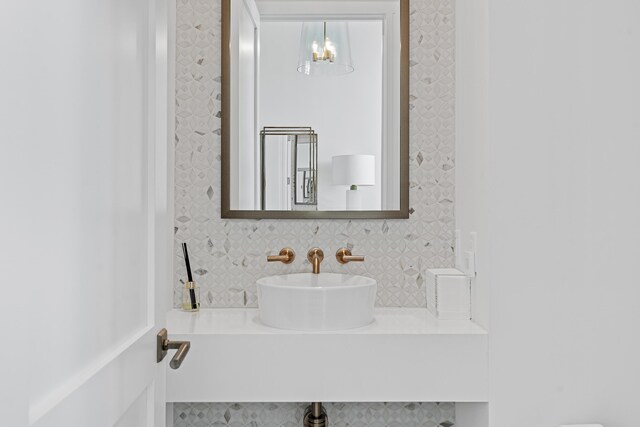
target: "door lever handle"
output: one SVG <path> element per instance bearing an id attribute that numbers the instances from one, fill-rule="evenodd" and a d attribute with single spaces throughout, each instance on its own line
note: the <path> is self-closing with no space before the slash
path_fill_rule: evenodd
<path id="1" fill-rule="evenodd" d="M 157 335 L 157 363 L 161 362 L 167 354 L 169 349 L 175 349 L 177 350 L 170 362 L 170 367 L 173 369 L 178 369 L 181 365 L 183 361 L 190 349 L 190 341 L 170 341 L 168 338 L 168 332 L 164 327 Z"/>

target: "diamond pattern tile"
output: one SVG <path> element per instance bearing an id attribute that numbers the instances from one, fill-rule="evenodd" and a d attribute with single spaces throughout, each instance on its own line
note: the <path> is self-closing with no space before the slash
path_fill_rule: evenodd
<path id="1" fill-rule="evenodd" d="M 220 50 L 220 0 L 177 0 L 175 182 L 174 306 L 179 307 L 182 283 L 186 275 L 180 244 L 183 240 L 189 243 L 191 262 L 197 282 L 201 288 L 202 307 L 257 307 L 255 279 L 267 275 L 311 270 L 303 256 L 310 247 L 319 246 L 329 255 L 342 246 L 352 246 L 354 253 L 367 255 L 366 263 L 343 266 L 329 260 L 323 264 L 324 271 L 345 272 L 368 275 L 377 279 L 379 287 L 376 305 L 390 307 L 425 307 L 423 278 L 426 268 L 453 267 L 455 134 L 454 100 L 455 94 L 454 70 L 455 44 L 454 21 L 454 0 L 411 0 L 410 23 L 410 187 L 411 217 L 407 220 L 335 220 L 327 221 L 299 220 L 226 220 L 220 218 L 220 133 L 221 63 Z M 300 255 L 293 265 L 266 263 L 263 257 L 289 245 Z"/>
<path id="2" fill-rule="evenodd" d="M 220 427 L 224 426 L 243 427 L 298 427 L 302 425 L 302 419 L 307 403 L 175 403 L 174 408 L 174 427 Z M 331 427 L 455 427 L 455 407 L 453 403 L 324 403 Z"/>

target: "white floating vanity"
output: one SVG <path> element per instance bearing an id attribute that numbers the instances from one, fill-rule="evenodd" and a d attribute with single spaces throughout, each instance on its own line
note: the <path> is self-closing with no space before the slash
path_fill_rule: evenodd
<path id="1" fill-rule="evenodd" d="M 486 402 L 488 398 L 487 332 L 470 320 L 438 320 L 425 309 L 395 308 L 377 308 L 373 324 L 356 329 L 322 332 L 307 332 L 276 329 L 260 324 L 258 309 L 204 309 L 194 314 L 172 309 L 167 315 L 167 326 L 171 340 L 187 340 L 191 342 L 191 350 L 179 370 L 167 370 L 167 402 L 302 402 L 306 401 L 349 402 L 399 401 L 406 402 Z"/>

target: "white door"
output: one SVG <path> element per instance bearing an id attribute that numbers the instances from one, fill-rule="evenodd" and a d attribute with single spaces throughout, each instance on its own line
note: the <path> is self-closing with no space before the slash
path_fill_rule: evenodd
<path id="1" fill-rule="evenodd" d="M 2 151 L 0 158 L 3 236 L 2 271 L 6 293 L 1 297 L 2 339 L 8 338 L 0 364 L 0 425 L 95 427 L 104 426 L 165 426 L 164 375 L 167 361 L 156 363 L 156 335 L 163 325 L 170 298 L 172 236 L 171 157 L 171 78 L 173 19 L 176 4 L 170 0 L 58 0 L 54 1 L 12 2 L 3 5 L 2 24 Z"/>

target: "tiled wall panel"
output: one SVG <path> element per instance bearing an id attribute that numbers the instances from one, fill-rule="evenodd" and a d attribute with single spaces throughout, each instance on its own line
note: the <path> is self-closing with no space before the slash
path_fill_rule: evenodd
<path id="1" fill-rule="evenodd" d="M 177 0 L 176 156 L 174 305 L 178 307 L 182 283 L 186 275 L 180 245 L 184 241 L 188 242 L 195 278 L 201 288 L 202 307 L 257 307 L 255 280 L 261 276 L 311 270 L 304 254 L 311 246 L 319 246 L 328 254 L 333 254 L 341 246 L 351 246 L 356 254 L 366 255 L 367 262 L 340 266 L 329 255 L 322 266 L 324 271 L 343 272 L 368 275 L 377 279 L 379 284 L 377 305 L 393 307 L 425 307 L 424 276 L 426 268 L 453 266 L 454 192 L 454 0 L 410 0 L 410 218 L 406 220 L 228 220 L 220 218 L 221 76 L 220 33 L 220 0 Z M 298 252 L 298 259 L 291 265 L 265 262 L 265 255 L 276 252 L 284 246 L 291 246 Z"/>
<path id="2" fill-rule="evenodd" d="M 176 403 L 174 407 L 174 427 L 220 427 L 224 426 L 243 427 L 301 427 L 305 408 L 309 403 Z M 334 403 L 325 405 L 330 427 L 451 427 L 455 425 L 455 408 L 453 403 Z"/>
<path id="3" fill-rule="evenodd" d="M 338 266 L 329 256 L 323 266 L 324 271 L 342 271 L 372 276 L 379 281 L 377 306 L 424 307 L 424 273 L 426 269 L 453 266 L 455 116 L 454 112 L 454 0 L 412 0 L 410 19 L 410 220 L 327 221 L 299 220 L 224 220 L 220 218 L 220 111 L 221 107 L 220 4 L 219 0 L 178 0 L 176 110 L 176 189 L 174 306 L 178 306 L 185 270 L 180 247 L 182 241 L 188 242 L 195 278 L 201 287 L 203 307 L 257 307 L 255 279 L 267 275 L 310 270 L 304 255 L 311 246 L 320 246 L 329 255 L 342 246 L 352 246 L 355 253 L 367 255 L 367 263 Z M 181 403 L 174 406 L 174 427 L 226 426 L 245 427 L 291 427 L 300 425 L 306 403 Z M 449 403 L 336 403 L 326 405 L 333 426 L 368 427 L 450 427 L 454 425 L 454 405 Z M 264 256 L 289 245 L 298 252 L 298 260 L 292 265 L 265 263 Z"/>

